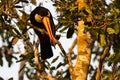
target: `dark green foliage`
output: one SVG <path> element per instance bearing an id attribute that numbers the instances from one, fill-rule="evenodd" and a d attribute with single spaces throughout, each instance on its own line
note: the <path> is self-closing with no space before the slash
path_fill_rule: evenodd
<path id="1" fill-rule="evenodd" d="M 67 32 L 67 38 L 71 38 L 74 32 L 74 28 L 69 28 Z"/>
<path id="2" fill-rule="evenodd" d="M 57 57 L 52 60 L 51 64 L 57 61 L 59 57 L 58 55 Z"/>
<path id="3" fill-rule="evenodd" d="M 53 7 L 54 5 L 57 9 L 55 10 L 59 13 L 58 18 L 58 22 L 61 24 L 59 28 L 61 28 L 60 32 L 62 32 L 66 30 L 67 28 L 68 30 L 66 35 L 68 35 L 66 37 L 68 38 L 72 37 L 72 36 L 74 32 L 74 28 L 75 29 L 77 25 L 78 17 L 80 16 L 78 10 L 77 3 L 73 0 L 68 1 L 62 0 L 51 0 L 54 2 Z"/>
<path id="4" fill-rule="evenodd" d="M 88 6 L 88 8 L 84 7 L 80 10 L 78 10 L 76 1 L 72 0 L 67 1 L 65 0 L 51 0 L 54 2 L 54 6 L 58 7 L 57 8 L 56 11 L 59 13 L 58 18 L 59 23 L 63 24 L 60 26 L 61 32 L 66 31 L 64 30 L 68 29 L 67 33 L 67 36 L 71 36 L 73 32 L 74 31 L 69 30 L 69 29 L 74 28 L 75 31 L 77 24 L 78 19 L 79 20 L 84 20 L 84 24 L 86 25 L 85 29 L 85 33 L 90 31 L 92 39 L 95 40 L 92 42 L 95 42 L 93 46 L 91 48 L 95 51 L 91 52 L 96 56 L 93 58 L 95 62 L 96 61 L 98 60 L 98 56 L 99 58 L 103 53 L 104 48 L 108 47 L 109 46 L 113 50 L 113 54 L 110 53 L 112 53 L 109 49 L 109 52 L 103 61 L 107 62 L 105 64 L 109 63 L 107 64 L 110 66 L 115 63 L 115 67 L 116 66 L 118 66 L 117 69 L 119 68 L 118 63 L 119 63 L 119 59 L 120 47 L 119 42 L 120 44 L 120 4 L 119 6 L 120 0 L 114 0 L 110 2 L 106 2 L 106 0 L 86 0 L 86 2 Z M 111 72 L 105 73 L 104 74 L 104 70 L 106 71 L 106 69 L 103 70 L 102 80 L 103 79 L 107 80 L 112 79 L 111 76 Z M 93 77 L 91 77 L 91 80 L 95 80 L 95 76 L 96 72 L 95 69 L 90 69 L 90 74 L 94 72 Z M 114 71 L 114 68 L 112 70 Z M 117 71 L 115 72 L 116 74 L 117 72 Z M 91 67 L 93 66 L 92 64 Z M 97 41 L 97 45 L 96 43 Z"/>
<path id="5" fill-rule="evenodd" d="M 0 80 L 4 80 L 1 76 L 0 79 Z"/>

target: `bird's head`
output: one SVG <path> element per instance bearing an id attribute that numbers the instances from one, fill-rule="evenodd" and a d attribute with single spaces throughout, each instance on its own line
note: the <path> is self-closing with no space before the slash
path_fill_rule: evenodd
<path id="1" fill-rule="evenodd" d="M 35 14 L 34 19 L 37 21 L 35 22 L 42 23 L 43 22 L 44 24 L 43 19 L 48 19 L 49 21 L 50 15 L 49 11 L 48 14 L 44 16 L 45 15 L 42 16 L 41 14 L 37 13 Z"/>
<path id="2" fill-rule="evenodd" d="M 54 39 L 53 41 L 53 36 L 55 31 L 54 27 L 55 28 L 52 16 L 49 10 L 43 7 L 39 7 L 41 6 L 37 7 L 31 12 L 30 16 L 30 20 L 32 24 L 38 27 L 42 25 L 41 24 L 44 25 L 44 27 L 47 31 L 50 38 L 54 43 L 55 41 Z M 40 23 L 40 24 L 39 24 L 39 23 Z"/>
<path id="3" fill-rule="evenodd" d="M 39 7 L 37 7 L 31 12 L 30 16 L 30 20 L 33 25 L 38 26 L 40 26 L 35 24 L 43 23 L 44 25 L 43 20 L 45 18 L 49 18 L 47 19 L 52 20 L 52 16 L 49 10 L 43 7 L 37 6 Z"/>
<path id="4" fill-rule="evenodd" d="M 51 15 L 48 9 L 47 9 L 43 7 L 39 7 L 41 6 L 37 7 L 31 12 L 32 20 L 33 18 L 36 22 L 41 23 L 43 23 L 44 25 L 43 19 L 46 18 L 50 20 Z"/>

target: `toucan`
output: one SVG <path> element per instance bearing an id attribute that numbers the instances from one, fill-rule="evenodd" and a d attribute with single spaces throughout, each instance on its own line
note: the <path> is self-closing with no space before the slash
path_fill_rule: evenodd
<path id="1" fill-rule="evenodd" d="M 35 29 L 34 30 L 38 37 L 40 41 L 41 58 L 44 60 L 45 60 L 52 57 L 53 55 L 53 53 L 51 45 L 54 43 L 55 45 L 56 41 L 56 40 L 54 36 L 55 36 L 55 26 L 53 20 L 53 18 L 50 12 L 47 8 L 39 6 L 35 8 L 30 14 L 30 21 L 32 25 L 33 23 L 33 25 L 46 31 L 48 34 L 42 33 L 39 31 Z"/>

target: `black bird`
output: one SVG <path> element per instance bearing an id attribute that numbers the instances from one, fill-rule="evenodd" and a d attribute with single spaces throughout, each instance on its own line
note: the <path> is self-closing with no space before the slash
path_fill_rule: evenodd
<path id="1" fill-rule="evenodd" d="M 43 7 L 39 6 L 37 7 L 31 12 L 30 16 L 30 20 L 33 25 L 37 27 L 45 30 L 48 34 L 44 34 L 40 32 L 37 30 L 35 30 L 35 31 L 38 36 L 40 40 L 40 46 L 41 54 L 41 58 L 44 60 L 52 57 L 53 56 L 53 52 L 51 47 L 51 43 L 56 43 L 56 39 L 54 38 L 55 34 L 55 27 L 52 16 L 49 10 Z"/>

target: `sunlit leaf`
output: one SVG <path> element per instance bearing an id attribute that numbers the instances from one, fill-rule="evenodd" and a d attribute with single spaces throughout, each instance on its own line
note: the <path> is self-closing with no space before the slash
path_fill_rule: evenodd
<path id="1" fill-rule="evenodd" d="M 108 59 L 109 59 L 109 62 L 113 62 L 112 63 L 117 61 L 119 58 L 119 56 L 114 53 L 115 54 L 111 54 Z"/>
<path id="2" fill-rule="evenodd" d="M 90 15 L 88 18 L 87 16 L 87 22 L 91 22 L 92 20 Z"/>
<path id="3" fill-rule="evenodd" d="M 16 37 L 12 39 L 12 45 L 14 45 L 18 42 L 19 38 L 17 37 Z"/>
<path id="4" fill-rule="evenodd" d="M 31 0 L 31 3 L 35 5 L 36 5 L 36 0 Z"/>
<path id="5" fill-rule="evenodd" d="M 107 32 L 110 34 L 114 34 L 115 32 L 116 31 L 112 28 L 107 28 Z"/>
<path id="6" fill-rule="evenodd" d="M 70 7 L 70 11 L 74 11 L 77 7 L 78 6 L 74 6 L 74 5 Z"/>
<path id="7" fill-rule="evenodd" d="M 106 40 L 105 39 L 105 35 L 104 34 L 100 34 L 99 39 L 98 46 L 101 47 L 105 46 Z"/>

